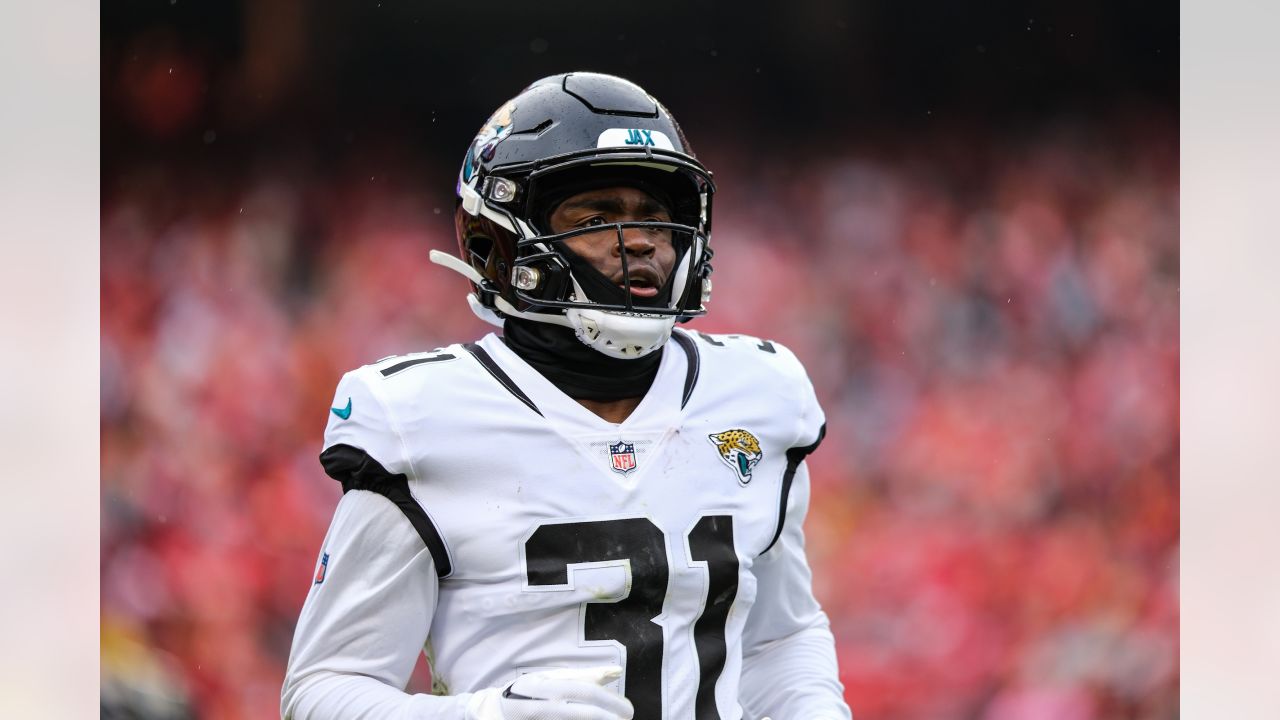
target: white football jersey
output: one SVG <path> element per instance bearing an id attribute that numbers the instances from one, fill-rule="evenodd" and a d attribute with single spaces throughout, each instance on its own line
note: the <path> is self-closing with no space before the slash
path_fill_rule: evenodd
<path id="1" fill-rule="evenodd" d="M 632 700 L 637 720 L 759 717 L 846 717 L 826 618 L 813 597 L 800 528 L 809 496 L 803 459 L 821 440 L 825 421 L 806 373 L 789 349 L 748 336 L 714 336 L 676 331 L 664 350 L 653 386 L 623 423 L 608 423 L 563 393 L 492 334 L 476 343 L 383 360 L 347 373 L 338 387 L 325 436 L 324 465 L 347 491 L 322 550 L 315 582 L 299 623 L 285 688 L 284 713 L 303 717 L 297 694 L 314 678 L 346 672 L 402 689 L 425 642 L 439 694 L 457 694 L 506 685 L 521 673 L 555 667 L 619 664 L 624 672 L 614 687 Z M 749 665 L 758 654 L 761 668 L 753 679 Z"/>

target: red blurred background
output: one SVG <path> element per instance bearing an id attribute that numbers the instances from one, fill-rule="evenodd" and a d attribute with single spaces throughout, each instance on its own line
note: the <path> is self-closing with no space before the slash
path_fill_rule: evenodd
<path id="1" fill-rule="evenodd" d="M 848 700 L 858 718 L 1104 719 L 1178 716 L 1178 220 L 1177 19 L 1174 9 L 1139 13 L 1101 3 L 865 8 L 818 0 L 774 5 L 687 3 L 608 8 L 564 2 L 457 9 L 377 1 L 318 9 L 290 0 L 214 7 L 164 2 L 103 6 L 102 383 L 102 718 L 267 718 L 273 716 L 295 621 L 339 490 L 316 461 L 332 388 L 344 370 L 386 356 L 473 338 L 487 330 L 464 305 L 465 282 L 425 262 L 429 249 L 452 250 L 453 177 L 475 128 L 502 101 L 539 76 L 576 67 L 618 73 L 642 83 L 675 113 L 717 181 L 715 298 L 695 330 L 750 333 L 787 343 L 807 365 L 829 418 L 829 438 L 810 460 L 814 489 L 807 529 L 817 592 L 831 617 Z M 430 688 L 423 662 L 410 689 Z"/>

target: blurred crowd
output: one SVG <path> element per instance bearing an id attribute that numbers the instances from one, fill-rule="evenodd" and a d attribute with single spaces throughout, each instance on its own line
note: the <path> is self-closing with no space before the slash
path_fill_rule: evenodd
<path id="1" fill-rule="evenodd" d="M 809 461 L 814 489 L 806 528 L 817 593 L 831 617 L 847 698 L 856 716 L 889 720 L 948 718 L 1075 720 L 1176 717 L 1178 693 L 1178 184 L 1176 128 L 1138 124 L 1062 124 L 1011 137 L 981 131 L 870 143 L 832 137 L 762 155 L 726 139 L 694 144 L 721 184 L 714 218 L 715 290 L 708 315 L 691 329 L 752 334 L 786 343 L 805 362 L 828 415 L 828 439 Z M 188 172 L 176 163 L 136 161 L 119 168 L 102 200 L 101 494 L 102 717 L 107 718 L 259 718 L 275 716 L 290 639 L 340 487 L 324 475 L 317 459 L 333 388 L 343 371 L 382 357 L 471 339 L 488 330 L 464 305 L 465 282 L 426 262 L 429 249 L 453 250 L 451 188 L 426 187 L 413 168 L 392 158 L 323 172 L 293 158 L 261 162 L 235 176 Z M 423 662 L 409 689 L 427 692 L 429 671 Z"/>

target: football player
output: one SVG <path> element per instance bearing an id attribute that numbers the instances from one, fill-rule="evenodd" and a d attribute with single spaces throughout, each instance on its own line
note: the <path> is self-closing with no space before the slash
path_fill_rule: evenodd
<path id="1" fill-rule="evenodd" d="M 467 277 L 471 310 L 503 330 L 474 342 L 385 359 L 346 373 L 337 388 L 320 462 L 345 491 L 322 547 L 315 579 L 298 622 L 282 696 L 285 718 L 446 718 L 451 720 L 620 719 L 835 720 L 848 717 L 827 618 L 813 597 L 802 531 L 809 493 L 805 458 L 824 437 L 824 417 L 803 367 L 782 344 L 745 336 L 710 336 L 673 327 L 705 313 L 711 290 L 710 237 L 714 184 L 667 109 L 637 85 L 616 76 L 577 72 L 540 79 L 501 107 L 483 126 L 467 151 L 458 181 L 455 221 L 461 256 L 432 252 L 432 260 Z M 410 696 L 402 691 L 423 649 L 429 658 L 436 693 Z"/>

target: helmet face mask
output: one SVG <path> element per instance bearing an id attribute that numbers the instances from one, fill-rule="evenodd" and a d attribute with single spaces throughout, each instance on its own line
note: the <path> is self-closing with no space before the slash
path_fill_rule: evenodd
<path id="1" fill-rule="evenodd" d="M 571 327 L 583 343 L 614 357 L 639 357 L 655 350 L 669 337 L 673 323 L 703 315 L 710 286 L 710 218 L 714 186 L 710 173 L 695 159 L 674 119 L 657 101 L 628 80 L 590 73 L 569 73 L 539 80 L 504 105 L 487 121 L 469 148 L 458 181 L 458 206 L 454 217 L 462 260 L 433 252 L 432 260 L 466 275 L 473 283 L 471 306 L 483 319 L 500 323 L 505 316 Z M 584 190 L 618 186 L 636 187 L 668 206 L 671 221 L 629 220 L 552 233 L 548 217 L 562 200 Z M 631 294 L 625 231 L 668 232 L 677 255 L 657 303 Z M 599 284 L 603 277 L 570 250 L 566 241 L 591 233 L 613 233 L 623 265 L 621 286 Z"/>
<path id="2" fill-rule="evenodd" d="M 687 226 L 657 221 L 630 221 L 602 224 L 519 241 L 517 247 L 551 247 L 553 252 L 528 255 L 516 258 L 516 268 L 534 268 L 537 280 L 549 280 L 527 290 L 520 282 L 513 282 L 514 295 L 520 300 L 530 305 L 563 309 L 582 308 L 628 313 L 679 317 L 686 312 L 680 305 L 688 303 L 686 290 L 696 280 L 694 264 L 690 262 L 697 240 Z M 631 269 L 625 244 L 624 230 L 669 231 L 677 259 L 655 298 L 639 298 L 631 292 Z M 621 284 L 617 284 L 567 246 L 570 239 L 589 234 L 612 235 L 618 248 Z M 571 288 L 556 285 L 557 273 L 543 269 L 553 262 L 552 257 L 563 261 L 569 271 L 569 279 L 578 285 Z M 546 286 L 546 290 L 538 294 L 532 293 Z M 698 302 L 697 311 L 702 311 Z"/>

